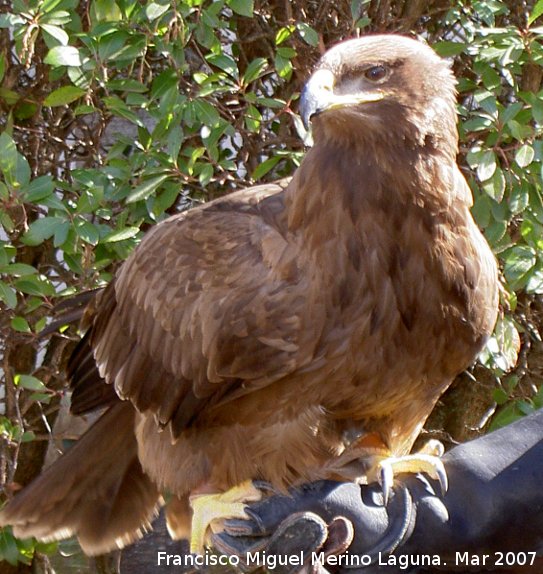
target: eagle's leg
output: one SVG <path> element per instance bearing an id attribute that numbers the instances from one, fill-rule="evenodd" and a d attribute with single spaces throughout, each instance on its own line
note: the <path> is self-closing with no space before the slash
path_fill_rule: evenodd
<path id="1" fill-rule="evenodd" d="M 194 494 L 189 499 L 193 514 L 191 528 L 190 549 L 191 553 L 203 553 L 209 534 L 220 531 L 225 520 L 234 518 L 243 519 L 249 518 L 245 511 L 246 503 L 255 502 L 262 498 L 262 492 L 255 487 L 252 481 L 246 481 L 223 493 L 213 494 Z"/>
<path id="2" fill-rule="evenodd" d="M 392 487 L 395 475 L 403 473 L 425 473 L 431 478 L 438 481 L 440 485 L 442 493 L 446 492 L 448 488 L 448 480 L 446 470 L 441 459 L 445 449 L 440 441 L 434 439 L 427 442 L 422 449 L 413 454 L 398 457 L 385 454 L 381 455 L 373 455 L 375 462 L 367 476 L 368 483 L 376 480 L 381 484 L 383 491 L 385 504 L 386 504 Z"/>

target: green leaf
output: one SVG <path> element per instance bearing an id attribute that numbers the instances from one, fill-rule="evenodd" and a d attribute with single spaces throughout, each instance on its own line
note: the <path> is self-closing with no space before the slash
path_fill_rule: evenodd
<path id="1" fill-rule="evenodd" d="M 86 94 L 86 90 L 83 90 L 75 86 L 62 86 L 48 95 L 43 102 L 44 105 L 49 107 L 62 106 L 74 102 L 82 96 Z"/>
<path id="2" fill-rule="evenodd" d="M 17 252 L 17 248 L 10 244 L 4 241 L 0 241 L 0 259 L 3 264 L 9 262 L 7 261 L 11 259 L 16 256 Z"/>
<path id="3" fill-rule="evenodd" d="M 14 383 L 19 386 L 28 390 L 37 391 L 43 391 L 47 388 L 42 381 L 31 375 L 23 374 L 17 374 L 14 378 Z"/>
<path id="4" fill-rule="evenodd" d="M 13 317 L 11 321 L 11 326 L 15 331 L 27 333 L 31 333 L 31 329 L 27 321 L 24 317 L 16 316 L 18 317 Z"/>
<path id="5" fill-rule="evenodd" d="M 12 219 L 6 211 L 2 210 L 0 210 L 0 224 L 8 233 L 13 231 L 15 229 L 15 225 Z"/>
<path id="6" fill-rule="evenodd" d="M 31 313 L 41 307 L 42 307 L 43 303 L 42 299 L 39 297 L 29 297 L 25 302 L 25 312 L 30 313 Z"/>
<path id="7" fill-rule="evenodd" d="M 20 276 L 31 275 L 37 273 L 37 270 L 32 266 L 27 264 L 21 263 L 13 263 L 9 264 L 0 266 L 0 273 L 13 276 Z"/>
<path id="8" fill-rule="evenodd" d="M 53 193 L 55 186 L 51 176 L 45 175 L 46 176 L 41 176 L 32 180 L 27 187 L 23 190 L 25 202 L 38 203 Z"/>
<path id="9" fill-rule="evenodd" d="M 494 119 L 498 116 L 497 100 L 496 95 L 486 90 L 482 90 L 475 93 L 473 97 L 482 109 Z"/>
<path id="10" fill-rule="evenodd" d="M 493 431 L 506 426 L 519 419 L 522 418 L 522 414 L 519 410 L 516 402 L 513 402 L 506 405 L 496 414 L 494 416 L 489 427 L 489 432 Z"/>
<path id="11" fill-rule="evenodd" d="M 507 127 L 513 137 L 519 141 L 522 141 L 531 136 L 532 132 L 532 128 L 528 125 L 519 122 L 513 119 L 507 122 Z"/>
<path id="12" fill-rule="evenodd" d="M 533 271 L 530 275 L 526 284 L 526 293 L 534 293 L 539 295 L 543 294 L 543 269 L 541 268 Z"/>
<path id="13" fill-rule="evenodd" d="M 505 390 L 501 388 L 498 388 L 493 390 L 492 396 L 494 400 L 498 405 L 502 405 L 506 403 L 509 399 L 509 395 Z"/>
<path id="14" fill-rule="evenodd" d="M 64 86 L 57 89 L 52 92 L 45 98 L 44 103 L 45 106 L 52 107 L 64 105 L 68 104 L 78 99 L 84 95 L 87 91 L 75 86 Z"/>
<path id="15" fill-rule="evenodd" d="M 160 192 L 157 196 L 155 196 L 152 208 L 153 214 L 157 217 L 161 215 L 175 203 L 181 191 L 178 183 L 170 181 L 164 184 L 164 191 Z"/>
<path id="16" fill-rule="evenodd" d="M 272 157 L 259 164 L 252 174 L 252 179 L 257 180 L 261 178 L 277 165 L 277 164 L 282 158 L 279 156 L 272 156 Z"/>
<path id="17" fill-rule="evenodd" d="M 277 53 L 274 61 L 275 67 L 280 77 L 284 79 L 288 79 L 292 73 L 293 69 L 292 63 L 290 59 L 284 58 L 281 54 Z"/>
<path id="18" fill-rule="evenodd" d="M 494 221 L 484 229 L 485 235 L 487 240 L 491 246 L 496 246 L 503 239 L 506 234 L 507 230 L 507 226 L 506 222 L 500 221 Z"/>
<path id="19" fill-rule="evenodd" d="M 144 127 L 143 123 L 136 113 L 129 108 L 125 102 L 116 96 L 111 96 L 107 97 L 103 97 L 103 101 L 108 107 L 113 114 L 117 115 L 126 119 L 140 127 Z"/>
<path id="20" fill-rule="evenodd" d="M 543 406 L 543 385 L 541 386 L 540 386 L 536 394 L 532 399 L 536 408 L 542 408 Z"/>
<path id="21" fill-rule="evenodd" d="M 151 96 L 158 99 L 162 97 L 171 90 L 177 90 L 177 86 L 179 79 L 176 70 L 172 68 L 168 68 L 155 77 L 152 83 Z"/>
<path id="22" fill-rule="evenodd" d="M 516 364 L 520 347 L 520 337 L 514 321 L 509 316 L 505 316 L 498 319 L 493 335 L 491 336 L 481 354 L 480 358 L 483 363 L 490 368 L 496 368 L 503 372 L 511 370 Z"/>
<path id="23" fill-rule="evenodd" d="M 275 109 L 280 109 L 285 107 L 286 103 L 284 100 L 272 98 L 262 97 L 256 99 L 257 103 L 270 108 Z"/>
<path id="24" fill-rule="evenodd" d="M 31 223 L 27 232 L 23 235 L 22 239 L 25 244 L 31 246 L 38 245 L 53 236 L 58 226 L 64 221 L 62 218 L 54 216 L 47 216 L 38 219 Z"/>
<path id="25" fill-rule="evenodd" d="M 55 231 L 54 235 L 54 239 L 53 241 L 54 247 L 58 247 L 62 245 L 66 242 L 69 232 L 71 228 L 71 225 L 69 221 L 64 221 L 59 224 Z"/>
<path id="26" fill-rule="evenodd" d="M 82 240 L 91 245 L 97 245 L 99 241 L 99 234 L 98 230 L 96 226 L 90 222 L 84 219 L 79 219 L 75 221 L 75 229 L 76 233 Z"/>
<path id="27" fill-rule="evenodd" d="M 25 23 L 25 20 L 20 16 L 16 14 L 8 14 L 4 13 L 0 15 L 0 29 L 5 28 L 16 28 L 20 26 Z"/>
<path id="28" fill-rule="evenodd" d="M 69 11 L 63 10 L 57 10 L 49 14 L 41 19 L 41 22 L 56 26 L 64 27 L 68 24 L 72 23 L 72 16 Z M 74 0 L 67 0 L 70 1 Z"/>
<path id="29" fill-rule="evenodd" d="M 0 136 L 0 169 L 4 175 L 6 182 L 13 187 L 20 187 L 26 185 L 30 180 L 30 167 L 26 158 L 19 153 L 12 138 L 4 131 Z"/>
<path id="30" fill-rule="evenodd" d="M 49 542 L 35 541 L 35 547 L 36 551 L 45 554 L 50 555 L 57 551 L 59 546 L 59 542 Z M 64 556 L 68 555 L 72 556 L 76 553 L 74 552 L 64 554 Z M 73 538 L 65 542 L 69 544 Z"/>
<path id="31" fill-rule="evenodd" d="M 528 207 L 529 203 L 529 191 L 526 185 L 521 185 L 517 184 L 513 189 L 510 195 L 509 200 L 509 206 L 511 211 L 514 215 L 518 214 L 522 212 Z"/>
<path id="32" fill-rule="evenodd" d="M 228 4 L 233 11 L 234 12 L 242 16 L 245 16 L 249 18 L 253 18 L 254 4 L 253 0 L 228 0 Z"/>
<path id="33" fill-rule="evenodd" d="M 117 4 L 112 0 L 93 0 L 91 7 L 91 14 L 94 21 L 99 22 L 115 22 L 122 19 L 122 14 Z"/>
<path id="34" fill-rule="evenodd" d="M 214 174 L 214 170 L 212 165 L 208 163 L 204 164 L 199 164 L 203 166 L 202 167 L 199 174 L 199 182 L 202 186 L 206 186 L 210 181 Z"/>
<path id="35" fill-rule="evenodd" d="M 19 101 L 13 111 L 14 118 L 18 120 L 22 120 L 29 119 L 35 115 L 38 109 L 38 105 L 34 103 L 26 101 Z"/>
<path id="36" fill-rule="evenodd" d="M 368 17 L 364 17 L 359 19 L 355 22 L 354 27 L 358 29 L 362 29 L 371 24 L 372 20 Z"/>
<path id="37" fill-rule="evenodd" d="M 278 46 L 288 39 L 292 34 L 295 28 L 292 26 L 287 26 L 279 29 L 276 34 L 275 38 L 275 42 L 276 46 Z"/>
<path id="38" fill-rule="evenodd" d="M 99 43 L 99 58 L 103 61 L 113 60 L 119 58 L 124 51 L 130 46 L 130 35 L 125 31 L 121 30 L 101 37 Z"/>
<path id="39" fill-rule="evenodd" d="M 307 44 L 314 47 L 317 47 L 319 43 L 319 37 L 317 32 L 310 26 L 306 23 L 301 22 L 297 24 L 297 28 L 300 34 L 300 35 Z"/>
<path id="40" fill-rule="evenodd" d="M 108 89 L 115 91 L 127 92 L 136 93 L 144 93 L 149 89 L 144 84 L 136 80 L 128 78 L 124 78 L 120 79 L 117 79 L 108 81 L 107 84 Z"/>
<path id="41" fill-rule="evenodd" d="M 535 155 L 534 148 L 526 143 L 518 149 L 515 155 L 515 161 L 519 167 L 524 168 L 531 164 L 533 160 Z"/>
<path id="42" fill-rule="evenodd" d="M 147 5 L 145 9 L 145 13 L 149 21 L 153 21 L 157 19 L 165 13 L 167 12 L 170 7 L 170 3 L 162 4 L 152 2 Z"/>
<path id="43" fill-rule="evenodd" d="M 218 112 L 209 102 L 202 99 L 198 99 L 193 102 L 195 112 L 198 120 L 202 123 L 210 127 L 217 127 L 220 121 L 220 116 Z"/>
<path id="44" fill-rule="evenodd" d="M 527 400 L 518 400 L 517 405 L 521 413 L 526 416 L 533 413 L 535 409 L 534 410 L 534 406 L 529 399 Z"/>
<path id="45" fill-rule="evenodd" d="M 129 239 L 137 235 L 140 231 L 138 227 L 126 227 L 126 228 L 119 230 L 114 231 L 101 239 L 100 243 L 111 243 L 115 242 L 122 241 Z"/>
<path id="46" fill-rule="evenodd" d="M 39 202 L 43 205 L 51 209 L 54 209 L 59 211 L 68 212 L 66 205 L 60 200 L 60 198 L 53 194 L 51 194 Z"/>
<path id="47" fill-rule="evenodd" d="M 498 203 L 502 201 L 506 187 L 506 181 L 503 172 L 500 168 L 497 168 L 489 180 L 485 181 L 482 185 L 482 187 L 487 194 Z"/>
<path id="48" fill-rule="evenodd" d="M 4 302 L 10 309 L 14 309 L 17 305 L 17 295 L 15 290 L 11 287 L 2 281 L 0 281 L 0 300 Z"/>
<path id="49" fill-rule="evenodd" d="M 36 436 L 34 432 L 32 431 L 25 431 L 21 436 L 21 443 L 30 442 L 34 440 L 35 440 Z M 32 395 L 32 400 L 37 400 L 33 397 L 36 395 Z M 49 395 L 45 395 L 45 397 L 49 397 Z M 42 396 L 44 395 L 40 395 L 38 396 Z"/>
<path id="50" fill-rule="evenodd" d="M 496 70 L 492 67 L 490 65 L 486 65 L 485 68 L 481 74 L 481 78 L 484 85 L 488 90 L 494 90 L 498 89 L 501 84 L 501 80 L 500 76 Z"/>
<path id="51" fill-rule="evenodd" d="M 242 85 L 245 86 L 256 80 L 263 75 L 268 67 L 268 61 L 264 58 L 256 58 L 250 62 L 245 71 L 242 78 Z"/>
<path id="52" fill-rule="evenodd" d="M 52 284 L 43 276 L 28 276 L 18 280 L 15 283 L 15 288 L 25 294 L 43 297 L 50 297 L 55 295 L 55 290 Z"/>
<path id="53" fill-rule="evenodd" d="M 34 326 L 34 331 L 37 333 L 41 332 L 44 329 L 48 322 L 48 317 L 44 316 L 45 317 L 41 317 L 38 321 L 37 320 Z M 41 307 L 42 302 L 40 300 L 39 303 Z"/>
<path id="54" fill-rule="evenodd" d="M 45 63 L 51 65 L 52 67 L 65 66 L 81 66 L 82 64 L 81 58 L 78 49 L 72 46 L 57 46 L 50 50 L 44 60 Z"/>
<path id="55" fill-rule="evenodd" d="M 239 73 L 236 61 L 232 57 L 228 55 L 223 53 L 224 54 L 212 54 L 206 58 L 208 62 L 224 71 L 233 78 L 237 80 L 239 77 Z"/>
<path id="56" fill-rule="evenodd" d="M 531 13 L 528 18 L 528 24 L 530 25 L 543 14 L 543 0 L 538 0 L 535 5 Z"/>
<path id="57" fill-rule="evenodd" d="M 78 203 L 77 201 L 76 213 L 80 214 L 83 213 L 92 213 L 98 209 L 104 197 L 104 190 L 102 185 L 95 185 L 82 191 Z"/>
<path id="58" fill-rule="evenodd" d="M 76 116 L 95 113 L 97 112 L 96 108 L 90 105 L 78 105 L 73 111 L 74 115 Z"/>
<path id="59" fill-rule="evenodd" d="M 170 157 L 173 161 L 175 165 L 177 165 L 178 157 L 180 150 L 184 140 L 184 135 L 183 131 L 180 127 L 176 126 L 175 129 L 171 129 L 168 134 L 167 139 L 167 151 Z"/>
<path id="60" fill-rule="evenodd" d="M 507 280 L 513 289 L 519 288 L 525 275 L 533 268 L 536 262 L 536 255 L 535 251 L 532 247 L 524 245 L 515 245 L 507 253 L 505 257 L 504 274 Z"/>
<path id="61" fill-rule="evenodd" d="M 367 4 L 367 0 L 351 0 L 350 7 L 352 20 L 355 21 L 359 19 L 362 14 L 362 10 L 365 5 Z"/>
<path id="62" fill-rule="evenodd" d="M 146 180 L 135 188 L 128 196 L 126 200 L 127 203 L 133 203 L 145 199 L 151 195 L 160 185 L 163 182 L 171 176 L 168 174 L 163 174 Z"/>
<path id="63" fill-rule="evenodd" d="M 452 57 L 461 54 L 466 49 L 467 45 L 461 42 L 445 41 L 441 41 L 432 45 L 432 47 L 441 57 L 446 58 Z"/>
<path id="64" fill-rule="evenodd" d="M 245 124 L 248 130 L 252 132 L 257 132 L 260 128 L 262 117 L 258 109 L 254 105 L 249 105 L 245 117 Z"/>
<path id="65" fill-rule="evenodd" d="M 2 528 L 0 531 L 0 561 L 5 561 L 12 565 L 12 566 L 16 566 L 19 560 L 19 551 L 17 545 L 16 540 L 11 531 L 11 529 L 6 528 Z"/>
<path id="66" fill-rule="evenodd" d="M 516 102 L 509 105 L 502 110 L 499 114 L 499 118 L 502 123 L 506 124 L 510 121 L 516 117 L 523 108 L 523 104 L 520 102 Z"/>
<path id="67" fill-rule="evenodd" d="M 281 56 L 286 59 L 289 59 L 294 57 L 298 54 L 294 48 L 286 46 L 282 46 L 277 48 L 277 54 Z"/>
<path id="68" fill-rule="evenodd" d="M 45 23 L 41 23 L 40 26 L 42 30 L 51 36 L 59 42 L 63 46 L 67 46 L 69 41 L 69 37 L 67 33 L 63 29 L 58 26 L 53 25 Z"/>
<path id="69" fill-rule="evenodd" d="M 496 170 L 497 165 L 495 153 L 492 151 L 487 151 L 482 154 L 480 159 L 479 164 L 477 168 L 477 175 L 480 181 L 485 181 L 491 178 Z"/>
<path id="70" fill-rule="evenodd" d="M 1 83 L 4 77 L 5 71 L 5 58 L 4 54 L 0 54 L 0 83 Z"/>

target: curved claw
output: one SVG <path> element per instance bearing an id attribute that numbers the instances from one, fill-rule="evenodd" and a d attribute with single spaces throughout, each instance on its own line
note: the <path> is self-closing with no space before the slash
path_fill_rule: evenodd
<path id="1" fill-rule="evenodd" d="M 437 455 L 419 453 L 402 457 L 393 457 L 387 458 L 379 462 L 379 469 L 378 480 L 383 490 L 384 504 L 387 505 L 390 493 L 394 480 L 395 475 L 402 473 L 424 473 L 439 483 L 442 496 L 448 491 L 448 479 L 446 471 L 442 461 Z"/>
<path id="2" fill-rule="evenodd" d="M 386 507 L 388 504 L 390 492 L 392 488 L 394 480 L 394 473 L 391 461 L 391 459 L 386 459 L 380 463 L 379 467 L 379 471 L 378 480 L 383 492 L 383 503 Z"/>

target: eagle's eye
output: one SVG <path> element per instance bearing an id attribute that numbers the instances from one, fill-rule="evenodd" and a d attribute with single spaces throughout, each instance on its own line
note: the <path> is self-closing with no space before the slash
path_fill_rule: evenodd
<path id="1" fill-rule="evenodd" d="M 365 78 L 373 82 L 377 82 L 381 81 L 387 77 L 389 72 L 388 68 L 382 65 L 377 65 L 369 68 L 365 70 L 364 74 Z"/>

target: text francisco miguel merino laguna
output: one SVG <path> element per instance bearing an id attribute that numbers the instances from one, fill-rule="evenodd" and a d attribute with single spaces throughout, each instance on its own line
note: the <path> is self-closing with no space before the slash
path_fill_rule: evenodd
<path id="1" fill-rule="evenodd" d="M 281 555 L 273 554 L 268 555 L 266 551 L 247 553 L 243 560 L 238 556 L 229 556 L 216 554 L 209 552 L 202 554 L 170 554 L 160 550 L 157 554 L 157 566 L 168 566 L 201 567 L 210 566 L 237 566 L 241 564 L 246 566 L 263 567 L 269 570 L 273 570 L 278 566 L 303 566 L 309 562 L 313 565 L 357 567 L 369 566 L 372 562 L 381 565 L 394 566 L 405 569 L 415 566 L 436 566 L 443 565 L 440 556 L 428 554 L 412 555 L 403 555 L 397 556 L 379 553 L 377 557 L 372 555 L 344 554 L 337 556 L 330 555 L 326 556 L 324 552 L 312 552 L 310 556 L 304 556 L 303 552 L 296 554 Z"/>

